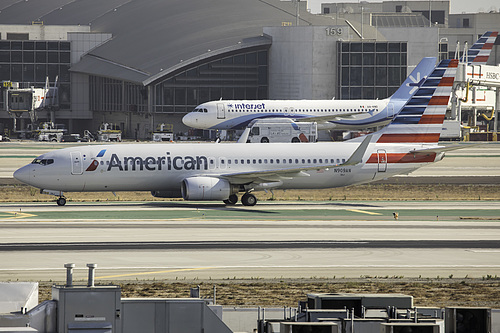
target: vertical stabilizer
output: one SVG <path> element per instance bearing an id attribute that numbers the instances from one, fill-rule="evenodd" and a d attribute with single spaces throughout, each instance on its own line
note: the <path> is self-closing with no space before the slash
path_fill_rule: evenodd
<path id="1" fill-rule="evenodd" d="M 486 64 L 488 60 L 495 42 L 498 37 L 498 32 L 488 31 L 481 36 L 475 44 L 468 50 L 467 55 L 467 63 L 470 65 L 482 65 Z M 460 62 L 465 62 L 465 55 L 460 58 Z"/>
<path id="2" fill-rule="evenodd" d="M 446 111 L 458 65 L 458 60 L 454 59 L 441 61 L 431 74 L 420 86 L 411 99 L 407 102 L 403 108 L 389 125 L 374 134 L 374 138 L 377 142 L 386 143 L 436 143 L 439 139 Z"/>
<path id="3" fill-rule="evenodd" d="M 420 62 L 410 74 L 394 94 L 390 98 L 391 100 L 395 99 L 404 100 L 409 100 L 410 98 L 416 91 L 421 85 L 425 79 L 431 74 L 435 67 L 436 63 L 436 57 L 424 57 Z"/>

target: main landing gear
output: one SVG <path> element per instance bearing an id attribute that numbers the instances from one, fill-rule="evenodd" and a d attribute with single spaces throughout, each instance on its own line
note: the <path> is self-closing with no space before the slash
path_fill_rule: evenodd
<path id="1" fill-rule="evenodd" d="M 252 206 L 256 205 L 257 201 L 257 198 L 252 194 L 247 192 L 242 196 L 241 201 L 244 206 Z M 233 194 L 229 196 L 229 198 L 223 201 L 226 205 L 234 205 L 237 203 L 238 199 L 237 194 Z"/>

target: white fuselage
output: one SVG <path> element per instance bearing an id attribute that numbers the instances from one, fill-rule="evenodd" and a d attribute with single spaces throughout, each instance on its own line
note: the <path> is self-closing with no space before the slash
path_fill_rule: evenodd
<path id="1" fill-rule="evenodd" d="M 284 143 L 243 145 L 235 143 L 219 144 L 210 143 L 206 144 L 195 143 L 177 144 L 124 144 L 75 147 L 58 150 L 44 154 L 37 158 L 39 162 L 26 165 L 15 172 L 14 176 L 25 183 L 43 189 L 59 191 L 163 191 L 180 192 L 182 181 L 189 177 L 206 176 L 220 178 L 230 177 L 232 184 L 240 185 L 252 183 L 248 178 L 238 178 L 237 173 L 243 173 L 305 168 L 318 166 L 313 170 L 308 170 L 293 177 L 278 177 L 281 184 L 275 188 L 292 189 L 303 189 L 326 188 L 365 183 L 412 171 L 424 165 L 439 159 L 434 153 L 423 159 L 410 154 L 409 150 L 421 148 L 423 144 L 389 144 L 371 143 L 364 154 L 362 163 L 352 166 L 338 166 L 347 160 L 359 145 L 359 142 L 341 142 L 339 143 L 323 143 L 301 144 Z M 259 182 L 276 181 L 276 176 L 258 176 Z M 405 155 L 406 162 L 402 163 L 392 161 L 400 160 Z"/>

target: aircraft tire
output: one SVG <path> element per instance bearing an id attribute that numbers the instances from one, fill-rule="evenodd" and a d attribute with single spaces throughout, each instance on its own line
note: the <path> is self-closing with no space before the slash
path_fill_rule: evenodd
<path id="1" fill-rule="evenodd" d="M 62 197 L 61 197 L 56 200 L 58 201 L 56 201 L 58 206 L 64 206 L 66 203 L 66 199 Z"/>
<path id="2" fill-rule="evenodd" d="M 269 143 L 269 139 L 267 137 L 263 137 L 262 139 L 261 137 L 261 143 Z"/>
<path id="3" fill-rule="evenodd" d="M 291 142 L 294 143 L 299 143 L 300 142 L 299 138 L 295 137 L 293 138 L 292 138 Z"/>
<path id="4" fill-rule="evenodd" d="M 252 194 L 248 193 L 246 193 L 242 196 L 241 201 L 244 206 L 255 206 L 257 202 L 257 201 L 256 197 Z"/>
<path id="5" fill-rule="evenodd" d="M 231 194 L 233 195 L 230 195 L 228 199 L 222 201 L 227 205 L 234 205 L 236 204 L 238 200 L 238 196 L 235 194 Z"/>

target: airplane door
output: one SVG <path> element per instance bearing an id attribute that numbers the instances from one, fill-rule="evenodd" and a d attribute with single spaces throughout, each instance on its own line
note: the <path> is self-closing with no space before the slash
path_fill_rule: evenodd
<path id="1" fill-rule="evenodd" d="M 380 149 L 378 151 L 377 149 L 378 163 L 378 172 L 386 172 L 387 168 L 387 154 L 386 150 Z"/>
<path id="2" fill-rule="evenodd" d="M 393 118 L 394 116 L 394 105 L 393 103 L 389 103 L 387 107 L 388 113 L 388 118 Z"/>
<path id="3" fill-rule="evenodd" d="M 217 103 L 217 119 L 225 119 L 225 107 L 223 103 Z"/>
<path id="4" fill-rule="evenodd" d="M 80 152 L 71 152 L 71 157 L 72 169 L 71 173 L 74 175 L 79 175 L 83 174 L 83 167 L 82 163 L 81 154 Z"/>

